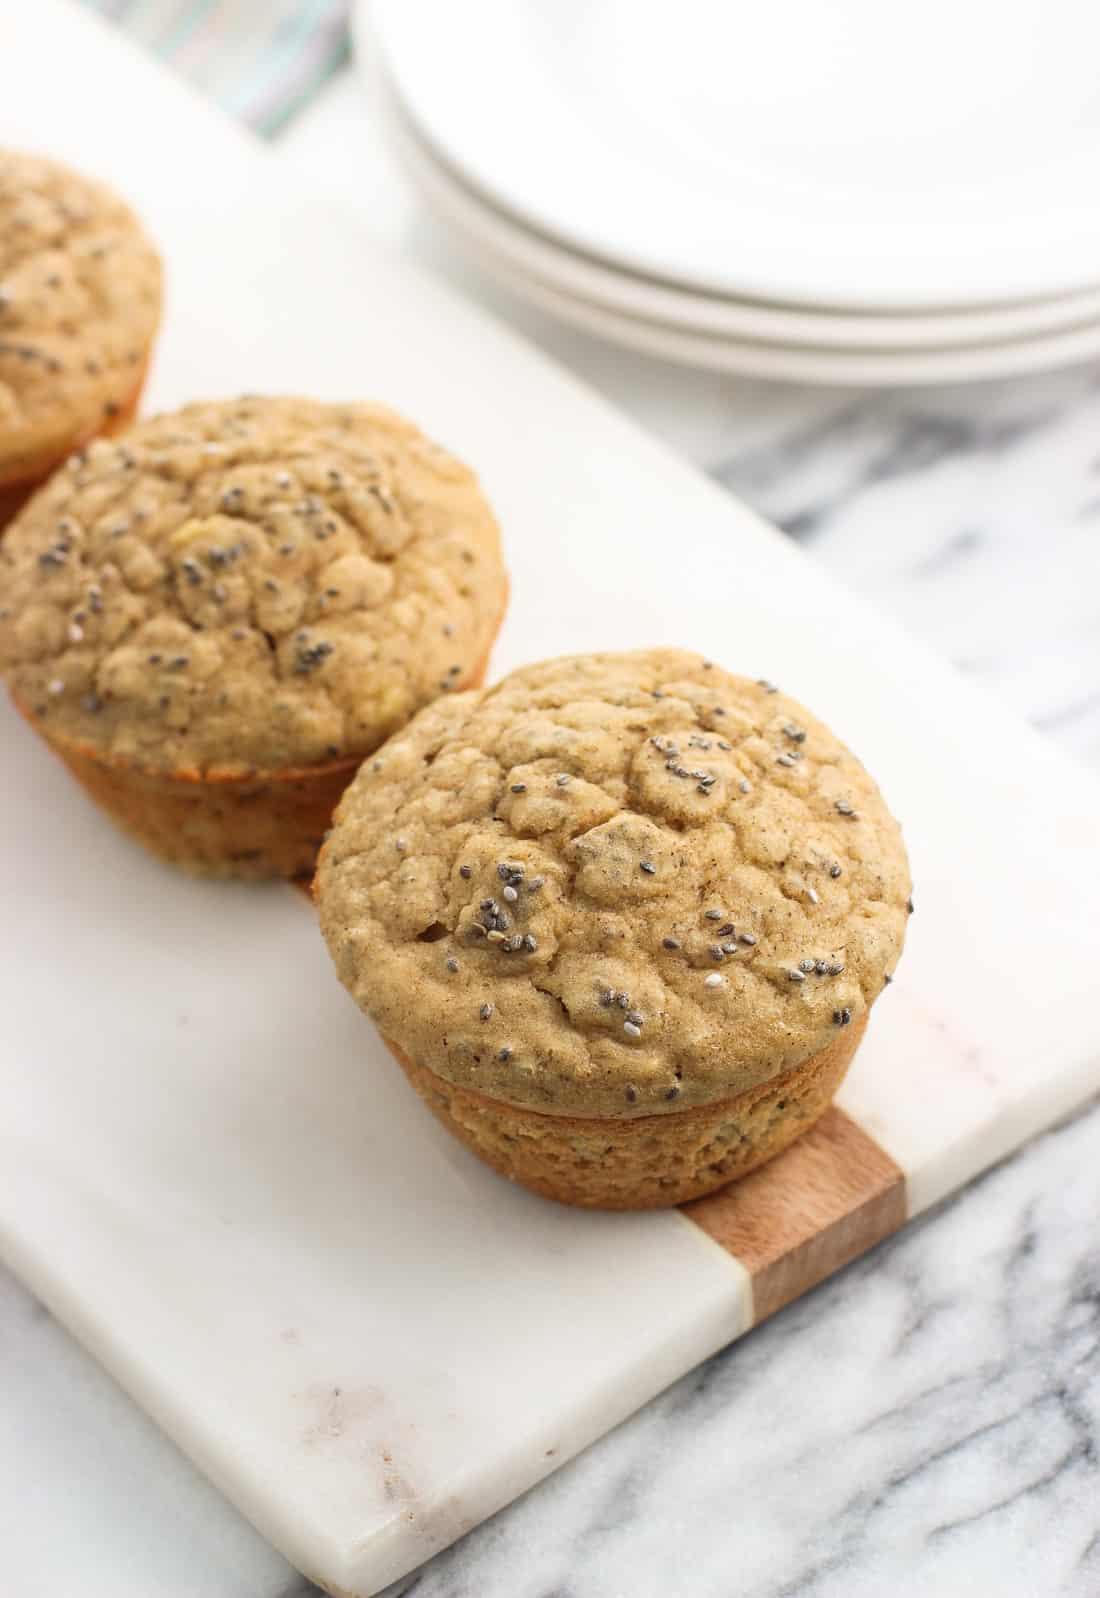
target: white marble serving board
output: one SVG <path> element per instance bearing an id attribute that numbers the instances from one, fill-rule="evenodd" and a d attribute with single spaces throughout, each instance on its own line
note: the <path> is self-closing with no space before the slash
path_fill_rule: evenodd
<path id="1" fill-rule="evenodd" d="M 749 1273 L 680 1213 L 608 1216 L 570 1212 L 508 1188 L 429 1121 L 334 978 L 307 904 L 288 890 L 194 884 L 160 867 L 111 831 L 24 727 L 5 709 L 0 873 L 6 908 L 0 982 L 0 1253 L 257 1527 L 304 1571 L 334 1590 L 370 1595 L 533 1483 L 749 1324 Z M 907 830 L 919 906 L 897 983 L 883 1000 L 840 1102 L 904 1170 L 911 1215 L 932 1203 L 1100 1088 L 1100 1015 L 1095 1002 L 1100 860 L 1100 791 L 1096 783 L 804 559 L 780 536 L 454 294 L 381 256 L 361 229 L 289 183 L 262 149 L 81 11 L 42 0 L 0 20 L 0 141 L 52 150 L 110 178 L 140 207 L 168 257 L 169 307 L 150 404 L 253 389 L 385 398 L 477 465 L 504 524 L 515 595 L 493 670 L 564 650 L 671 642 L 697 646 L 734 669 L 776 678 L 832 722 L 873 768 Z"/>

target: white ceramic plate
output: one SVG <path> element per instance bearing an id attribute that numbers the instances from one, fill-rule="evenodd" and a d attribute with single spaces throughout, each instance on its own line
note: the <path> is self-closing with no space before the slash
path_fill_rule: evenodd
<path id="1" fill-rule="evenodd" d="M 795 382 L 857 386 L 929 384 L 998 377 L 1082 362 L 1100 354 L 1100 316 L 1071 328 L 1029 338 L 949 347 L 906 349 L 865 349 L 827 348 L 713 336 L 602 304 L 534 271 L 500 240 L 495 216 L 446 170 L 398 117 L 390 115 L 385 124 L 394 153 L 413 184 L 462 250 L 511 292 L 566 322 L 626 347 L 689 366 Z"/>
<path id="2" fill-rule="evenodd" d="M 708 290 L 799 304 L 886 310 L 984 305 L 1071 292 L 1100 283 L 1100 209 L 1091 203 L 1100 169 L 1100 9 L 1082 0 L 930 0 L 914 13 L 873 0 L 773 0 L 768 6 L 727 6 L 705 0 L 557 0 L 553 7 L 533 0 L 371 0 L 370 11 L 388 68 L 421 132 L 494 202 L 569 244 L 641 272 Z"/>
<path id="3" fill-rule="evenodd" d="M 574 251 L 529 228 L 482 197 L 420 135 L 404 111 L 393 86 L 371 49 L 369 31 L 359 28 L 359 53 L 369 76 L 370 97 L 397 156 L 420 192 L 440 215 L 489 250 L 514 272 L 611 311 L 713 338 L 758 341 L 820 350 L 879 351 L 929 350 L 1030 338 L 1046 333 L 1086 327 L 1100 317 L 1100 290 L 967 312 L 881 315 L 806 310 L 696 292 L 635 275 Z M 360 9 L 359 18 L 370 16 L 368 0 Z"/>

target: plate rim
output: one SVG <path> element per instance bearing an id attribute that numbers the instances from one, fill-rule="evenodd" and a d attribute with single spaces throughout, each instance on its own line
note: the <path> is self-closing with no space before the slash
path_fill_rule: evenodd
<path id="1" fill-rule="evenodd" d="M 547 314 L 614 344 L 691 368 L 776 380 L 843 387 L 927 385 L 997 378 L 1081 362 L 1100 354 L 1100 315 L 1074 328 L 1029 337 L 929 348 L 902 349 L 839 349 L 710 335 L 674 326 L 658 319 L 627 314 L 524 271 L 488 243 L 482 233 L 460 221 L 427 190 L 442 179 L 418 140 L 416 147 L 390 122 L 383 130 L 395 157 L 433 216 L 467 254 L 508 291 Z"/>
<path id="2" fill-rule="evenodd" d="M 466 215 L 465 229 L 491 242 L 488 246 L 518 274 L 531 276 L 609 312 L 660 323 L 692 335 L 819 350 L 877 353 L 922 352 L 1007 343 L 1088 327 L 1100 314 L 1100 286 L 1079 293 L 966 312 L 894 314 L 829 312 L 695 292 L 616 268 L 525 226 L 471 186 L 407 117 L 396 87 L 379 61 L 363 62 L 387 143 L 400 143 L 399 164 L 419 164 L 426 182 L 446 191 L 445 205 Z M 715 314 L 711 321 L 699 307 L 709 307 Z"/>

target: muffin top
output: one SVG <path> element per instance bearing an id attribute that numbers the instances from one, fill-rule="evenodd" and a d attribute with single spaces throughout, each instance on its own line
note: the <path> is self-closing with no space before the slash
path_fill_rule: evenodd
<path id="1" fill-rule="evenodd" d="M 507 592 L 496 523 L 472 473 L 396 414 L 376 406 L 324 404 L 297 398 L 247 398 L 191 405 L 140 424 L 115 441 L 98 440 L 65 463 L 9 527 L 0 545 L 0 661 L 19 706 L 51 737 L 151 771 L 230 776 L 311 767 L 368 753 L 434 695 L 475 681 L 498 625 Z"/>
<path id="2" fill-rule="evenodd" d="M 390 1042 L 433 1073 L 494 1098 L 554 1114 L 621 1117 L 670 1112 L 731 1097 L 806 1060 L 862 1015 L 892 973 L 903 944 L 911 884 L 901 833 L 867 771 L 825 726 L 769 684 L 732 676 L 691 653 L 659 650 L 556 659 L 519 670 L 493 688 L 434 703 L 364 765 L 343 799 L 321 858 L 317 887 L 322 927 L 342 981 Z"/>
<path id="3" fill-rule="evenodd" d="M 0 149 L 0 485 L 37 475 L 123 410 L 139 384 L 161 311 L 160 261 L 136 217 L 110 189 L 52 160 Z"/>

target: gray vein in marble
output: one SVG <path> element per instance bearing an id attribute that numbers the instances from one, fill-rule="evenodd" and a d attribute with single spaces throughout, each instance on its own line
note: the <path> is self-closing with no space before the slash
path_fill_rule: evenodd
<path id="1" fill-rule="evenodd" d="M 912 576 L 917 579 L 937 578 L 954 569 L 958 562 L 980 549 L 984 540 L 982 533 L 972 528 L 965 528 L 946 541 L 937 549 L 916 563 L 912 569 Z"/>
<path id="2" fill-rule="evenodd" d="M 761 413 L 751 444 L 740 447 L 733 427 L 730 446 L 709 461 L 714 477 L 786 529 L 832 570 L 973 676 L 1081 759 L 1100 764 L 1100 536 L 1094 522 L 1100 506 L 1095 490 L 1100 413 L 1100 368 L 1090 367 L 1003 384 L 944 390 L 831 396 L 784 388 L 760 395 Z"/>

